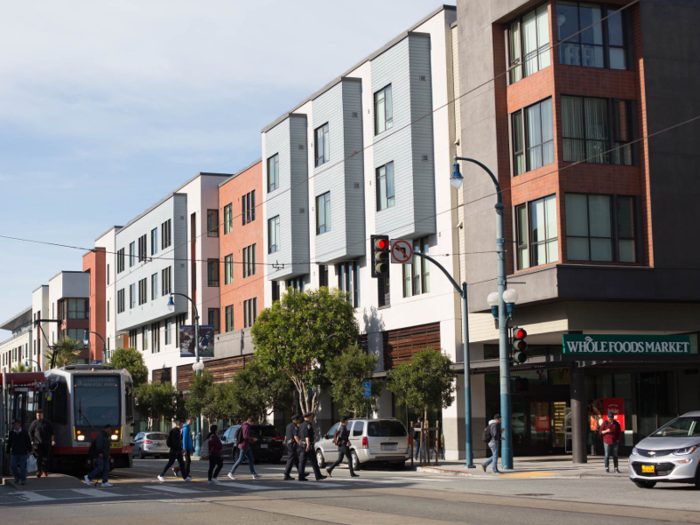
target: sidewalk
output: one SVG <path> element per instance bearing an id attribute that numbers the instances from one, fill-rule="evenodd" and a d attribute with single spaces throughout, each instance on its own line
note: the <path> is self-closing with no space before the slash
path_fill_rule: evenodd
<path id="1" fill-rule="evenodd" d="M 485 473 L 480 466 L 487 458 L 474 458 L 474 464 L 476 468 L 468 469 L 463 461 L 441 461 L 438 466 L 417 466 L 416 470 L 420 472 L 444 475 L 463 476 L 478 478 L 492 477 L 507 478 L 530 478 L 553 477 L 565 479 L 628 477 L 628 469 L 627 458 L 619 458 L 620 474 L 610 473 L 605 473 L 603 457 L 588 457 L 588 463 L 575 465 L 572 462 L 571 456 L 545 456 L 539 457 L 514 458 L 514 469 L 505 471 L 501 474 L 493 474 L 490 465 Z M 499 459 L 499 470 L 501 464 Z"/>

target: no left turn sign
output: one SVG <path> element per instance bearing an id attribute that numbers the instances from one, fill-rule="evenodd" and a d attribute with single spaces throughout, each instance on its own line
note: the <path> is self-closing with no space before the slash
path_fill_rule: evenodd
<path id="1" fill-rule="evenodd" d="M 398 264 L 404 264 L 410 262 L 413 256 L 413 247 L 412 242 L 404 240 L 396 240 L 391 242 L 391 262 Z"/>

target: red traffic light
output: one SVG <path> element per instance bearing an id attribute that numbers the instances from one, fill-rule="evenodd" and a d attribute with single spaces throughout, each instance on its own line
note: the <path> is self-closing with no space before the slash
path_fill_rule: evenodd
<path id="1" fill-rule="evenodd" d="M 388 240 L 384 239 L 380 239 L 376 241 L 376 247 L 381 250 L 385 250 L 389 248 L 389 244 Z"/>
<path id="2" fill-rule="evenodd" d="M 518 328 L 515 333 L 515 338 L 518 339 L 523 339 L 527 336 L 527 332 L 523 329 L 522 328 Z"/>

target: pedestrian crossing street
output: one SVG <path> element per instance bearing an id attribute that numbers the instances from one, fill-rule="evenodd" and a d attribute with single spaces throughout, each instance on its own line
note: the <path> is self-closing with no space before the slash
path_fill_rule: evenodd
<path id="1" fill-rule="evenodd" d="M 444 484 L 452 482 L 450 478 L 409 476 L 380 478 L 359 478 L 353 479 L 336 477 L 320 482 L 311 481 L 304 483 L 274 479 L 260 481 L 223 481 L 218 485 L 210 485 L 205 482 L 186 483 L 177 481 L 146 483 L 116 483 L 114 487 L 102 489 L 98 485 L 84 488 L 40 490 L 34 491 L 26 490 L 0 494 L 0 506 L 8 506 L 39 503 L 44 504 L 59 503 L 75 500 L 87 501 L 100 499 L 113 500 L 117 498 L 147 499 L 152 498 L 212 496 L 224 493 L 247 493 L 273 491 L 307 491 L 361 488 L 367 488 L 378 485 L 410 486 L 416 484 Z"/>

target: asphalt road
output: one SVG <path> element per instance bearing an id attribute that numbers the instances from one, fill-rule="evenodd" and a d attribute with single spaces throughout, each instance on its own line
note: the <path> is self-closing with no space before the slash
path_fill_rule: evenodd
<path id="1" fill-rule="evenodd" d="M 246 465 L 239 468 L 236 481 L 229 481 L 222 472 L 222 485 L 207 485 L 205 462 L 192 462 L 193 482 L 185 483 L 169 474 L 164 484 L 155 479 L 165 460 L 135 460 L 134 469 L 115 471 L 111 480 L 116 486 L 109 489 L 82 486 L 74 479 L 65 479 L 65 486 L 43 490 L 40 480 L 30 478 L 24 491 L 0 486 L 0 522 L 26 523 L 81 524 L 123 517 L 131 524 L 220 523 L 224 521 L 245 524 L 287 523 L 402 524 L 468 523 L 473 524 L 519 523 L 532 525 L 610 523 L 618 525 L 672 522 L 700 524 L 700 493 L 689 486 L 659 485 L 653 490 L 639 489 L 623 476 L 576 479 L 537 479 L 501 478 L 496 475 L 479 479 L 377 469 L 360 471 L 360 478 L 351 479 L 346 468 L 337 469 L 330 480 L 304 483 L 282 480 L 283 465 L 257 465 L 256 469 L 264 478 L 253 482 Z"/>

